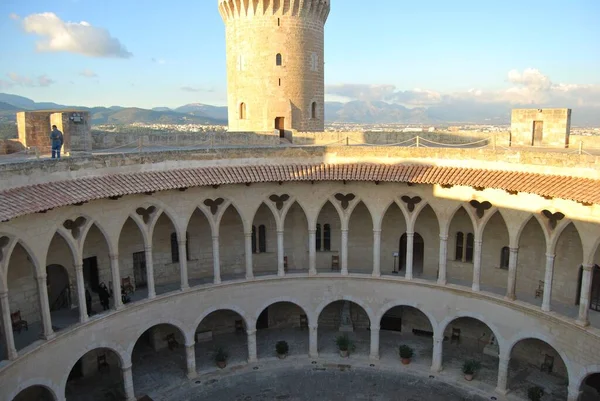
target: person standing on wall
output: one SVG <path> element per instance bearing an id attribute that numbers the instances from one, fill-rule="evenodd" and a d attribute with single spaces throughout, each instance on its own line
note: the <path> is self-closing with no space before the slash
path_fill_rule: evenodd
<path id="1" fill-rule="evenodd" d="M 50 136 L 51 143 L 52 149 L 52 159 L 56 158 L 60 159 L 60 151 L 64 141 L 63 138 L 63 133 L 59 130 L 58 130 L 56 125 L 52 125 L 52 130 Z"/>

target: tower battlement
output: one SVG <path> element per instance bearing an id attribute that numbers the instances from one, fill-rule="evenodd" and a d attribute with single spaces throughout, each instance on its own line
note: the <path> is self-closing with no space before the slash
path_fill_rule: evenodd
<path id="1" fill-rule="evenodd" d="M 330 0 L 219 0 L 219 11 L 222 17 L 225 22 L 232 19 L 247 17 L 263 17 L 278 16 L 301 17 L 312 17 L 324 23 L 327 19 L 330 9 Z"/>

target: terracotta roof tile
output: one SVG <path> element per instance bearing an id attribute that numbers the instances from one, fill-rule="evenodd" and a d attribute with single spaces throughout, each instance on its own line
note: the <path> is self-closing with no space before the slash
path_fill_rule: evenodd
<path id="1" fill-rule="evenodd" d="M 523 192 L 587 203 L 600 204 L 600 180 L 566 176 L 550 175 L 522 172 L 419 165 L 349 164 L 301 164 L 279 165 L 270 164 L 250 166 L 221 166 L 180 169 L 158 172 L 140 172 L 88 177 L 26 186 L 0 191 L 0 222 L 20 216 L 86 201 L 124 195 L 197 186 L 286 181 L 361 181 L 410 182 L 419 184 L 444 184 L 483 187 Z"/>

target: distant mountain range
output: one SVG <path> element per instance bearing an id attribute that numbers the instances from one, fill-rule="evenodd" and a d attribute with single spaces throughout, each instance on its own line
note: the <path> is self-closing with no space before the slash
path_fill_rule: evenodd
<path id="1" fill-rule="evenodd" d="M 428 107 L 408 108 L 401 105 L 388 103 L 381 101 L 351 101 L 346 103 L 330 102 L 325 103 L 325 115 L 327 123 L 383 124 L 387 123 L 410 124 L 462 124 L 467 123 L 480 124 L 501 125 L 510 123 L 510 107 L 496 104 L 444 104 Z M 138 108 L 117 106 L 92 108 L 76 106 L 70 106 L 47 102 L 35 102 L 28 98 L 10 94 L 0 93 L 0 121 L 15 122 L 15 112 L 25 110 L 34 110 L 75 108 L 89 111 L 92 117 L 92 124 L 116 124 L 147 123 L 182 124 L 189 123 L 223 125 L 227 124 L 227 108 L 196 103 L 187 104 L 173 109 L 166 107 L 156 107 L 150 110 Z M 594 108 L 579 107 L 573 111 L 573 125 L 586 126 L 600 126 L 600 113 Z"/>

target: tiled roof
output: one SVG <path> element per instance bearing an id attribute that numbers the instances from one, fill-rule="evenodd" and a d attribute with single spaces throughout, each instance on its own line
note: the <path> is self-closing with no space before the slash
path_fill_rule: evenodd
<path id="1" fill-rule="evenodd" d="M 116 174 L 67 180 L 14 188 L 0 191 L 0 222 L 24 215 L 102 198 L 199 186 L 267 182 L 318 181 L 361 181 L 406 182 L 421 184 L 455 185 L 490 188 L 529 193 L 587 203 L 600 203 L 600 180 L 565 176 L 537 174 L 524 172 L 418 165 L 352 164 L 317 164 L 279 165 L 222 166 Z"/>

